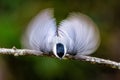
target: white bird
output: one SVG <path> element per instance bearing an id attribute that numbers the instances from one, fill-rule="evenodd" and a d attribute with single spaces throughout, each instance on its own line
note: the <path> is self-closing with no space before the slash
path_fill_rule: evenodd
<path id="1" fill-rule="evenodd" d="M 58 27 L 56 26 L 56 22 L 54 18 L 53 17 L 53 10 L 49 9 L 44 9 L 46 10 L 41 11 L 31 22 L 28 26 L 27 32 L 26 33 L 23 38 L 22 42 L 25 47 L 28 48 L 39 51 L 42 53 L 46 53 L 49 54 L 49 52 L 53 52 L 54 55 L 59 58 L 64 58 L 64 57 L 66 54 L 79 56 L 80 55 L 88 55 L 94 52 L 98 47 L 100 43 L 100 37 L 98 28 L 97 28 L 95 23 L 87 16 L 83 14 L 79 13 L 71 13 L 68 18 L 62 21 Z"/>

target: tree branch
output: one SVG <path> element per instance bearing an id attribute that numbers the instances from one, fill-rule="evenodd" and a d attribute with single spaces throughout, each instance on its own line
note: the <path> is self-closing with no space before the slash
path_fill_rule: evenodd
<path id="1" fill-rule="evenodd" d="M 88 56 L 84 56 L 82 55 L 78 56 L 74 56 L 66 55 L 66 58 L 71 59 L 73 59 L 83 61 L 94 63 L 97 64 L 95 63 L 100 64 L 102 64 L 110 66 L 112 68 L 120 69 L 120 63 L 118 62 L 113 61 L 100 58 Z M 21 56 L 28 55 L 41 56 L 48 56 L 53 57 L 53 55 L 47 54 L 45 54 L 39 51 L 24 49 L 16 49 L 14 46 L 12 49 L 2 48 L 0 48 L 0 54 L 4 55 L 4 54 L 8 55 Z"/>

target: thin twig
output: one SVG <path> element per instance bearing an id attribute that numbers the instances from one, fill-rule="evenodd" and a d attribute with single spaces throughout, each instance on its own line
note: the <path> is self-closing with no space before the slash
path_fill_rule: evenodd
<path id="1" fill-rule="evenodd" d="M 113 61 L 100 58 L 88 56 L 78 55 L 80 56 L 73 56 L 67 55 L 65 56 L 69 59 L 73 59 L 77 60 L 90 62 L 93 63 L 101 64 L 108 65 L 113 68 L 118 69 L 120 69 L 120 63 L 118 62 Z M 26 49 L 16 49 L 14 46 L 12 49 L 2 48 L 0 48 L 0 54 L 4 55 L 4 54 L 8 55 L 21 56 L 28 55 L 41 56 L 47 55 L 48 56 L 53 57 L 53 56 L 48 54 L 48 55 L 43 53 L 39 51 Z"/>
<path id="2" fill-rule="evenodd" d="M 120 69 L 120 63 L 118 62 L 113 61 L 105 59 L 94 57 L 89 56 L 85 56 L 79 55 L 81 56 L 78 56 L 72 57 L 77 60 L 81 60 L 89 62 L 96 64 L 97 62 L 97 64 L 101 64 L 106 65 L 112 67 L 110 68 Z"/>
<path id="3" fill-rule="evenodd" d="M 16 49 L 14 46 L 12 49 L 2 48 L 0 48 L 0 54 L 6 54 L 10 55 L 19 56 L 30 55 L 32 55 L 39 56 L 44 54 L 39 51 L 34 50 L 22 49 Z"/>

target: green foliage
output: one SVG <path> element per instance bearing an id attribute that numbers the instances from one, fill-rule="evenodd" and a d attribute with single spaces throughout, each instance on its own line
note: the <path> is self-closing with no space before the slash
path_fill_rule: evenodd
<path id="1" fill-rule="evenodd" d="M 11 48 L 14 46 L 18 47 L 16 48 L 21 48 L 21 38 L 30 20 L 42 9 L 51 7 L 55 9 L 55 15 L 58 25 L 61 20 L 62 20 L 67 17 L 68 13 L 73 11 L 80 12 L 81 12 L 91 17 L 99 27 L 100 29 L 102 41 L 100 48 L 97 50 L 96 54 L 93 54 L 93 55 L 116 60 L 120 57 L 120 54 L 116 54 L 120 52 L 120 48 L 118 47 L 119 43 L 118 43 L 120 39 L 118 37 L 120 33 L 119 32 L 119 17 L 120 9 L 119 11 L 120 4 L 119 6 L 120 1 L 114 0 L 85 0 L 0 0 L 0 47 L 6 47 Z M 118 71 L 114 71 L 115 74 L 112 73 L 113 69 L 104 68 L 104 66 L 93 65 L 85 62 L 80 61 L 66 60 L 62 60 L 46 57 L 25 56 L 24 57 L 4 56 L 3 57 L 6 61 L 8 65 L 11 73 L 15 80 L 41 80 L 39 79 L 46 80 L 46 79 L 53 80 L 89 80 L 111 80 L 115 78 L 116 77 L 109 78 L 109 76 L 114 75 L 116 75 L 120 73 Z M 119 75 L 117 80 L 119 80 L 120 79 Z M 112 46 L 108 45 L 111 44 Z"/>

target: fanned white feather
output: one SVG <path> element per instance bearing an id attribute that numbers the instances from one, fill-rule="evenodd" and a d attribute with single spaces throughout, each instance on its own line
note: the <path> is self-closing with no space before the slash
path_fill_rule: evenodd
<path id="1" fill-rule="evenodd" d="M 41 51 L 42 52 L 50 52 L 52 49 L 52 43 L 53 45 L 52 41 L 54 40 L 52 40 L 56 35 L 56 23 L 54 18 L 53 17 L 53 10 L 49 9 L 44 9 L 46 10 L 41 11 L 31 22 L 28 26 L 26 37 L 24 37 L 24 45 L 28 47 L 26 48 L 28 48 Z"/>
<path id="2" fill-rule="evenodd" d="M 69 17 L 67 19 L 63 20 L 58 29 L 58 32 L 59 36 L 63 37 L 64 38 L 63 41 L 64 39 L 67 43 L 66 44 L 68 52 L 69 53 L 75 53 L 79 55 L 87 55 L 93 53 L 97 48 L 99 44 L 100 40 L 99 36 L 99 32 L 96 26 L 91 19 L 87 16 L 80 13 L 71 13 Z"/>

